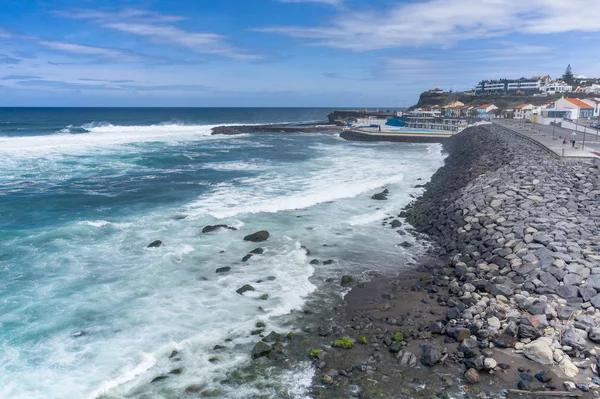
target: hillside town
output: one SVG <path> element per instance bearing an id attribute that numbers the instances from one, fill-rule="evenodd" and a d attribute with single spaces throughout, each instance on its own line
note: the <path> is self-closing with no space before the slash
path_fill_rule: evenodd
<path id="1" fill-rule="evenodd" d="M 447 124 L 453 119 L 468 119 L 475 118 L 485 120 L 500 118 L 525 120 L 546 125 L 557 123 L 563 120 L 581 122 L 598 126 L 591 120 L 600 117 L 600 79 L 587 77 L 571 73 L 570 65 L 560 78 L 553 79 L 548 75 L 527 78 L 487 80 L 479 82 L 473 90 L 456 93 L 446 92 L 438 87 L 421 95 L 431 101 L 438 99 L 444 102 L 433 104 L 417 105 L 404 115 L 410 119 L 423 118 L 438 120 L 446 119 Z"/>

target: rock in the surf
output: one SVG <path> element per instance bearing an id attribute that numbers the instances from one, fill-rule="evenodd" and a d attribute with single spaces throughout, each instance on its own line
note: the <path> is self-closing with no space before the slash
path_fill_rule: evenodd
<path id="1" fill-rule="evenodd" d="M 271 352 L 273 348 L 269 345 L 262 341 L 258 341 L 255 345 L 252 351 L 252 358 L 255 359 L 265 356 L 266 356 Z"/>
<path id="2" fill-rule="evenodd" d="M 164 243 L 160 240 L 156 240 L 154 241 L 148 245 L 148 248 L 155 248 L 159 247 Z"/>
<path id="3" fill-rule="evenodd" d="M 255 291 L 255 288 L 249 284 L 247 284 L 237 290 L 235 291 L 239 294 L 242 295 L 246 292 L 251 291 Z"/>
<path id="4" fill-rule="evenodd" d="M 378 200 L 387 200 L 388 198 L 389 191 L 386 189 L 380 193 L 374 194 L 371 198 L 371 199 Z"/>
<path id="5" fill-rule="evenodd" d="M 220 224 L 218 225 L 209 225 L 205 226 L 202 230 L 202 233 L 209 233 L 220 229 L 237 230 L 237 228 L 233 227 L 224 224 Z"/>
<path id="6" fill-rule="evenodd" d="M 265 241 L 269 238 L 270 234 L 267 230 L 262 230 L 255 233 L 248 235 L 244 237 L 244 241 L 257 242 L 261 242 Z"/>

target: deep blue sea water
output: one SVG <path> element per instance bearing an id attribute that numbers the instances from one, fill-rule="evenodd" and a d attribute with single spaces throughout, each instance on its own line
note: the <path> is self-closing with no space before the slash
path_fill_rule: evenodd
<path id="1" fill-rule="evenodd" d="M 235 136 L 211 136 L 210 129 L 215 125 L 323 121 L 330 109 L 270 109 L 0 108 L 0 398 L 182 398 L 185 387 L 193 383 L 220 390 L 226 398 L 249 398 L 259 393 L 277 399 L 283 391 L 291 398 L 304 398 L 313 372 L 309 364 L 300 364 L 276 377 L 279 388 L 271 392 L 254 383 L 232 387 L 221 384 L 226 373 L 250 363 L 249 352 L 257 337 L 249 335 L 257 321 L 263 321 L 274 330 L 297 309 L 320 293 L 337 289 L 326 278 L 375 270 L 393 274 L 416 253 L 394 245 L 401 241 L 395 230 L 381 228 L 381 219 L 397 212 L 410 201 L 417 179 L 427 180 L 443 162 L 440 145 L 347 142 L 330 133 L 302 134 L 261 133 Z M 181 350 L 183 373 L 154 385 L 149 381 L 173 368 L 168 356 L 174 350 Z M 243 242 L 243 236 L 262 229 L 270 230 L 271 238 L 260 245 Z M 369 197 L 385 186 L 391 191 L 390 201 L 376 202 Z M 202 234 L 202 226 L 220 223 L 238 228 Z M 210 362 L 214 346 L 230 339 L 217 363 Z M 266 253 L 242 263 L 240 258 L 259 245 Z M 334 266 L 311 266 L 311 258 L 336 259 Z M 234 290 L 249 282 L 257 289 L 241 297 Z M 215 268 L 232 266 L 230 273 L 215 274 Z M 146 248 L 157 238 L 165 243 L 159 248 Z M 311 248 L 310 258 L 299 246 Z M 268 293 L 267 301 L 258 298 Z"/>

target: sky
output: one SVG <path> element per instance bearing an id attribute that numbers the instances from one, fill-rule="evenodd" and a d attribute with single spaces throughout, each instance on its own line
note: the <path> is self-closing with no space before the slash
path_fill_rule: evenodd
<path id="1" fill-rule="evenodd" d="M 600 0 L 194 0 L 44 0 L 0 0 L 0 106 L 124 106 L 359 107 L 405 107 L 415 104 L 421 92 L 438 87 L 447 90 L 459 91 L 471 89 L 482 79 L 530 77 L 536 75 L 560 76 L 570 63 L 574 73 L 590 76 L 600 76 Z"/>

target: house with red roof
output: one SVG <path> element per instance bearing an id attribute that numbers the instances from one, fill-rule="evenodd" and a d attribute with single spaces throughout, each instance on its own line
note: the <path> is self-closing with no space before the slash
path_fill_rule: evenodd
<path id="1" fill-rule="evenodd" d="M 594 116 L 595 107 L 592 105 L 586 102 L 576 98 L 565 98 L 563 97 L 555 102 L 555 107 L 569 109 L 573 110 L 572 115 L 573 119 L 590 118 Z"/>

